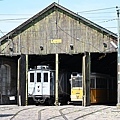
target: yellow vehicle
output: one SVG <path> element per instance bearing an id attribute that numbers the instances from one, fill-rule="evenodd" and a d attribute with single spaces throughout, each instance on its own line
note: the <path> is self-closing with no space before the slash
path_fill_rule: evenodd
<path id="1" fill-rule="evenodd" d="M 96 73 L 92 73 L 90 77 L 90 99 L 91 103 L 105 103 L 116 102 L 116 98 L 118 97 L 115 96 L 116 92 L 117 92 L 115 79 L 112 78 L 108 75 L 100 74 Z M 73 73 L 72 72 L 70 81 L 71 85 L 71 102 L 79 102 L 83 100 L 83 95 L 82 74 L 78 73 Z M 112 98 L 113 95 L 115 99 Z"/>
<path id="2" fill-rule="evenodd" d="M 82 101 L 83 94 L 82 81 L 82 76 L 80 74 L 76 73 L 72 73 L 71 76 L 70 83 L 71 81 L 71 101 Z"/>

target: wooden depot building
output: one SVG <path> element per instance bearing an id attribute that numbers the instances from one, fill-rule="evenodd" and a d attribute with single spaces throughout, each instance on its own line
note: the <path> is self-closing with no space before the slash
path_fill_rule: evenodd
<path id="1" fill-rule="evenodd" d="M 17 104 L 20 95 L 21 97 L 21 105 L 27 105 L 27 73 L 28 69 L 32 68 L 38 65 L 50 65 L 56 72 L 56 77 L 58 72 L 63 69 L 72 72 L 76 71 L 82 73 L 82 67 L 86 76 L 87 80 L 90 72 L 95 72 L 107 74 L 117 78 L 117 50 L 112 46 L 111 42 L 117 43 L 117 35 L 114 33 L 102 27 L 87 19 L 56 3 L 53 3 L 47 7 L 14 29 L 2 37 L 0 39 L 0 104 L 11 104 L 10 98 L 15 95 L 15 103 Z M 83 67 L 82 61 L 86 62 L 83 68 Z M 82 58 L 85 57 L 85 59 Z M 117 91 L 117 86 L 116 89 Z M 116 99 L 116 94 L 115 97 Z"/>

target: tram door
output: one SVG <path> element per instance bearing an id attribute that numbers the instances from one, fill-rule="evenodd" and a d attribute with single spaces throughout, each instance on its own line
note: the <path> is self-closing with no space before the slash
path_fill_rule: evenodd
<path id="1" fill-rule="evenodd" d="M 28 95 L 35 95 L 35 71 L 29 71 L 28 74 Z"/>
<path id="2" fill-rule="evenodd" d="M 41 75 L 42 81 L 41 80 L 42 83 L 42 88 L 43 92 L 42 90 L 42 95 L 50 95 L 50 71 L 42 71 L 42 75 L 41 73 L 42 77 Z"/>
<path id="3" fill-rule="evenodd" d="M 29 71 L 28 74 L 28 95 L 42 95 L 42 91 L 41 86 L 42 86 L 41 81 L 41 71 Z"/>
<path id="4" fill-rule="evenodd" d="M 37 96 L 42 95 L 43 91 L 42 93 L 42 72 L 38 70 L 38 71 L 35 72 L 35 95 L 39 95 Z"/>

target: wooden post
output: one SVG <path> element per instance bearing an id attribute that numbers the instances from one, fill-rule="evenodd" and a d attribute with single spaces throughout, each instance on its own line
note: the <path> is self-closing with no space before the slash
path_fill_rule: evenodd
<path id="1" fill-rule="evenodd" d="M 26 53 L 26 107 L 28 104 L 28 55 Z"/>
<path id="2" fill-rule="evenodd" d="M 118 24 L 118 44 L 117 42 L 118 46 L 117 57 L 117 107 L 120 108 L 120 9 L 117 10 L 117 14 L 118 20 L 117 18 Z"/>
<path id="3" fill-rule="evenodd" d="M 82 79 L 83 83 L 83 100 L 82 105 L 85 106 L 89 106 L 90 104 L 90 53 L 86 52 L 85 53 L 83 57 L 83 63 L 82 67 L 83 65 L 82 69 L 83 81 Z"/>
<path id="4" fill-rule="evenodd" d="M 26 88 L 27 90 L 26 86 L 27 82 L 26 84 L 26 55 L 22 54 L 21 56 L 20 65 L 20 84 L 19 82 L 20 86 L 20 91 L 21 101 L 21 105 L 24 106 L 26 105 L 26 93 L 27 95 Z"/>
<path id="5" fill-rule="evenodd" d="M 18 106 L 21 106 L 21 101 L 20 97 L 21 99 L 20 92 L 20 62 L 21 56 L 18 60 L 18 65 L 17 78 L 17 102 Z"/>
<path id="6" fill-rule="evenodd" d="M 58 98 L 58 65 L 59 67 L 58 62 L 59 64 L 58 58 L 58 54 L 56 52 L 56 68 L 55 73 L 56 71 L 55 76 L 55 104 L 56 106 L 59 105 Z"/>

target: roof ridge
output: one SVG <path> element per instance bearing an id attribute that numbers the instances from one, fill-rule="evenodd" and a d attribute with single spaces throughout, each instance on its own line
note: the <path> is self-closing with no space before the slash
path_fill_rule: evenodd
<path id="1" fill-rule="evenodd" d="M 109 34 L 113 36 L 113 37 L 117 37 L 118 36 L 114 33 L 110 31 L 105 28 L 104 28 L 101 26 L 85 18 L 74 12 L 70 10 L 55 2 L 53 2 L 53 3 L 46 7 L 42 10 L 27 20 L 21 24 L 11 31 L 9 32 L 5 35 L 0 38 L 0 41 L 2 41 L 8 38 L 9 35 L 9 37 L 15 33 L 19 34 L 17 32 L 22 28 L 31 23 L 32 22 L 41 15 L 48 11 L 49 10 L 54 7 L 57 7 L 62 10 L 68 13 L 77 18 L 86 23 L 88 23 L 88 26 L 90 23 L 91 27 L 93 27 L 97 28 L 97 29 L 102 31 L 106 33 L 107 34 Z"/>

